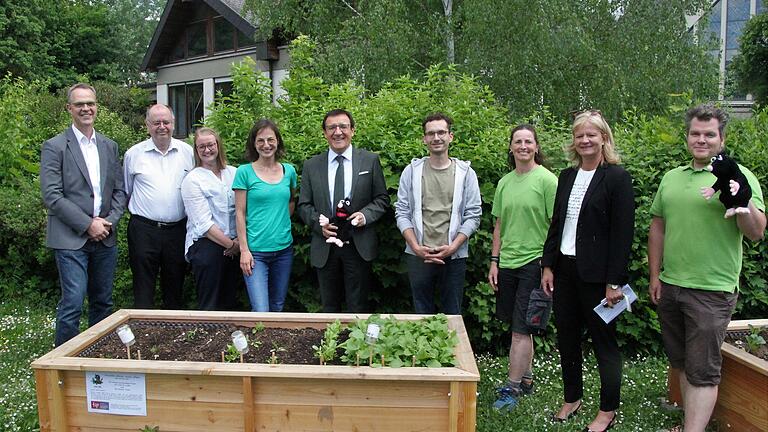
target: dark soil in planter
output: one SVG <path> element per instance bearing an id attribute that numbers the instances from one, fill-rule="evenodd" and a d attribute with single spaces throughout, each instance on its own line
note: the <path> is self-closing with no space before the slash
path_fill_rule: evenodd
<path id="1" fill-rule="evenodd" d="M 266 328 L 254 332 L 252 328 L 221 323 L 187 323 L 156 321 L 137 321 L 131 320 L 129 324 L 137 342 L 131 347 L 131 358 L 136 359 L 140 350 L 142 360 L 195 361 L 206 362 L 222 362 L 222 353 L 232 341 L 231 333 L 240 329 L 246 336 L 249 342 L 249 350 L 243 357 L 243 361 L 247 363 L 313 364 L 319 364 L 319 359 L 314 356 L 313 345 L 320 345 L 324 331 L 311 328 L 294 329 L 276 328 Z M 98 358 L 127 359 L 126 347 L 115 332 L 111 332 L 79 353 L 79 357 Z M 339 342 L 345 341 L 348 331 L 340 333 Z"/>
<path id="2" fill-rule="evenodd" d="M 745 330 L 741 331 L 730 331 L 726 333 L 725 342 L 735 346 L 761 359 L 768 361 L 768 344 L 762 344 L 753 352 L 748 349 L 747 337 L 751 334 L 751 330 Z M 765 341 L 768 341 L 768 327 L 763 327 L 759 333 Z"/>

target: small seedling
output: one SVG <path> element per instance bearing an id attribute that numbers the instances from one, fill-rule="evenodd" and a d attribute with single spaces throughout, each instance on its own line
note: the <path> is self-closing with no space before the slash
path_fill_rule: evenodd
<path id="1" fill-rule="evenodd" d="M 159 426 L 154 426 L 154 427 L 147 425 L 146 425 L 142 428 L 138 430 L 141 432 L 158 432 L 160 431 Z"/>
<path id="2" fill-rule="evenodd" d="M 187 341 L 191 342 L 197 339 L 199 329 L 195 328 L 186 332 L 185 337 Z"/>
<path id="3" fill-rule="evenodd" d="M 750 330 L 750 334 L 745 337 L 746 347 L 747 351 L 752 354 L 756 354 L 760 347 L 766 345 L 766 341 L 761 335 L 762 328 L 749 325 Z"/>
<path id="4" fill-rule="evenodd" d="M 229 344 L 228 343 L 226 352 L 224 354 L 224 360 L 229 363 L 238 362 L 240 359 L 240 353 L 234 345 L 235 344 Z"/>
<path id="5" fill-rule="evenodd" d="M 252 334 L 255 335 L 265 330 L 265 325 L 261 322 L 257 322 L 251 330 Z"/>
<path id="6" fill-rule="evenodd" d="M 262 342 L 261 341 L 254 338 L 250 342 L 251 347 L 255 348 L 253 349 L 258 349 L 262 344 Z"/>

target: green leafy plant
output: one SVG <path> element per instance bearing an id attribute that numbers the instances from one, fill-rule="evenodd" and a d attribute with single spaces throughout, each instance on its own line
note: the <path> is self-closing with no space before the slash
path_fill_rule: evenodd
<path id="1" fill-rule="evenodd" d="M 187 341 L 191 342 L 197 339 L 199 329 L 195 327 L 195 329 L 190 330 L 185 333 L 185 337 Z"/>
<path id="2" fill-rule="evenodd" d="M 238 362 L 240 358 L 240 353 L 234 345 L 235 344 L 228 344 L 226 350 L 224 354 L 224 358 L 225 362 L 230 363 Z"/>
<path id="3" fill-rule="evenodd" d="M 160 430 L 159 426 L 152 426 L 146 425 L 142 428 L 138 430 L 141 432 L 159 432 Z"/>
<path id="4" fill-rule="evenodd" d="M 251 332 L 254 336 L 255 335 L 265 330 L 265 325 L 262 323 L 264 322 L 258 322 L 252 327 Z"/>
<path id="5" fill-rule="evenodd" d="M 342 328 L 341 322 L 337 319 L 332 323 L 328 324 L 324 333 L 324 337 L 319 346 L 313 345 L 312 347 L 315 351 L 315 357 L 319 358 L 322 364 L 331 361 L 335 359 L 337 352 L 339 334 Z"/>
<path id="6" fill-rule="evenodd" d="M 439 367 L 457 365 L 453 351 L 458 341 L 455 331 L 449 329 L 446 316 L 442 314 L 437 315 L 414 321 L 408 320 L 398 320 L 392 317 L 384 318 L 375 314 L 364 320 L 357 320 L 349 326 L 350 332 L 349 338 L 339 346 L 346 351 L 340 359 L 348 364 L 367 364 L 373 367 L 389 366 L 395 368 L 407 366 Z M 380 327 L 379 339 L 372 344 L 368 344 L 365 337 L 368 324 L 377 323 Z"/>
<path id="7" fill-rule="evenodd" d="M 750 333 L 745 337 L 746 349 L 750 354 L 756 354 L 760 348 L 766 344 L 766 340 L 761 334 L 764 328 L 749 325 Z"/>

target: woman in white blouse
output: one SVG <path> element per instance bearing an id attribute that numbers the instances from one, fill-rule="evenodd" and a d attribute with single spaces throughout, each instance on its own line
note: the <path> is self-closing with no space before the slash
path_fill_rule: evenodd
<path id="1" fill-rule="evenodd" d="M 242 281 L 239 272 L 239 246 L 236 238 L 235 207 L 232 185 L 236 169 L 228 165 L 219 135 L 211 128 L 199 128 L 194 135 L 194 151 L 195 167 L 183 180 L 181 190 L 186 212 L 188 218 L 185 247 L 185 257 L 191 264 L 197 290 L 198 306 L 200 310 L 231 310 L 236 308 L 236 294 L 241 289 Z"/>

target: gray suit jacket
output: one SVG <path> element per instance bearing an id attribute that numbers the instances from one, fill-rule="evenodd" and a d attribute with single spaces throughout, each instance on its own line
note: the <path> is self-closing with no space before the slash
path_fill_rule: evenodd
<path id="1" fill-rule="evenodd" d="M 54 249 L 66 249 L 75 250 L 81 248 L 88 239 L 87 230 L 92 220 L 94 197 L 86 163 L 74 133 L 70 126 L 62 133 L 42 143 L 40 170 L 40 185 L 44 204 L 48 211 L 48 219 L 46 237 L 47 246 Z M 114 141 L 96 132 L 96 141 L 100 164 L 102 203 L 99 215 L 113 224 L 110 234 L 103 242 L 107 246 L 116 245 L 116 234 L 118 222 L 126 208 L 126 195 L 123 184 L 122 169 L 118 154 L 118 146 Z"/>
<path id="2" fill-rule="evenodd" d="M 377 239 L 373 224 L 384 215 L 389 207 L 390 200 L 378 155 L 369 151 L 353 147 L 352 165 L 351 205 L 353 213 L 359 211 L 365 216 L 366 226 L 353 229 L 353 242 L 360 256 L 367 261 L 372 261 L 377 255 Z M 332 217 L 333 211 L 330 204 L 328 170 L 328 152 L 326 151 L 306 161 L 303 165 L 299 198 L 297 206 L 298 213 L 304 223 L 312 229 L 312 239 L 310 252 L 312 267 L 323 267 L 326 263 L 331 245 L 326 243 L 319 222 L 319 214 Z"/>

